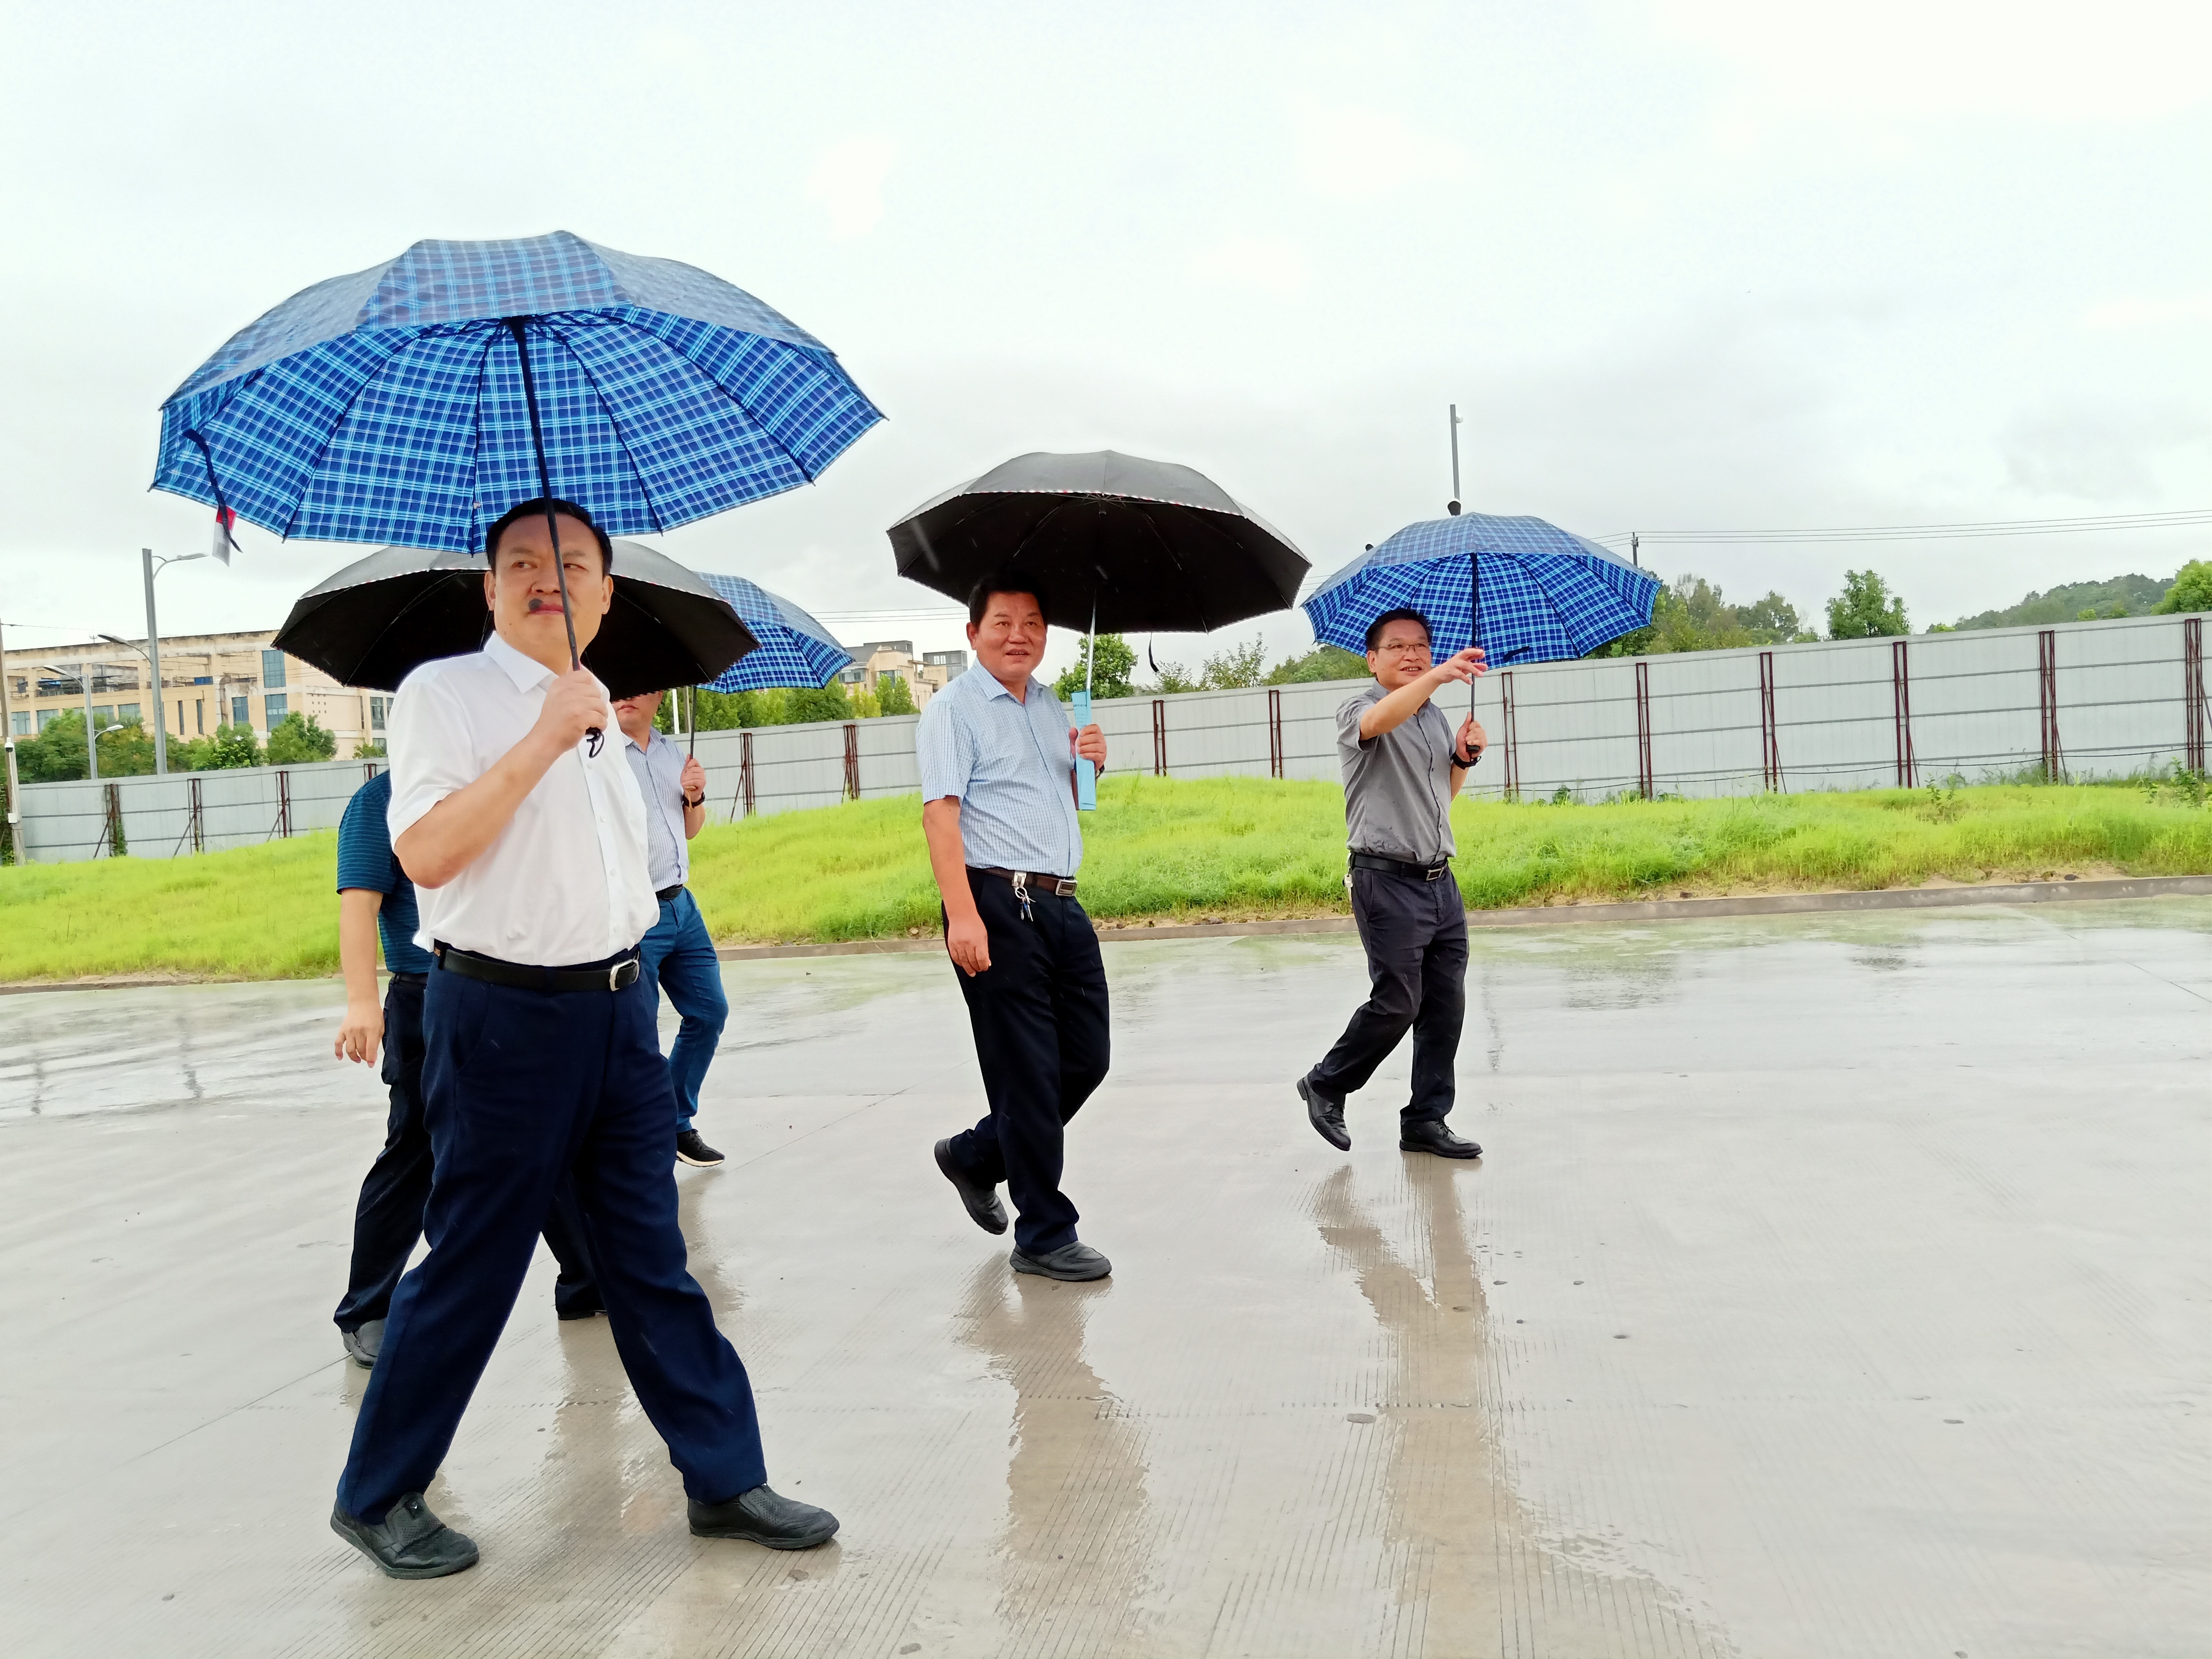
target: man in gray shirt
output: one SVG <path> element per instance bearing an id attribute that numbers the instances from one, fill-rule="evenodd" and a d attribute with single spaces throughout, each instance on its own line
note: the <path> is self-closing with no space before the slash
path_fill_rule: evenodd
<path id="1" fill-rule="evenodd" d="M 1386 611 L 1366 631 L 1367 660 L 1375 683 L 1341 705 L 1337 714 L 1350 851 L 1347 885 L 1370 973 L 1371 993 L 1327 1056 L 1296 1085 L 1315 1130 L 1338 1150 L 1349 1150 L 1344 1100 L 1365 1084 L 1410 1030 L 1414 1034 L 1411 1097 L 1401 1111 L 1400 1149 L 1462 1159 L 1480 1156 L 1480 1146 L 1452 1133 L 1444 1122 L 1455 1099 L 1454 1063 L 1462 1030 L 1468 947 L 1462 902 L 1449 865 L 1455 850 L 1449 808 L 1486 744 L 1483 728 L 1468 714 L 1456 732 L 1431 699 L 1446 684 L 1469 684 L 1483 670 L 1483 653 L 1471 648 L 1432 665 L 1429 623 L 1418 610 Z"/>

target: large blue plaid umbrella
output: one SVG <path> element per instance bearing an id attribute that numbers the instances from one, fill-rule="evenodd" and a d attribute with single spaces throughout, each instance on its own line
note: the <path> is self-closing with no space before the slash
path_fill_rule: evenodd
<path id="1" fill-rule="evenodd" d="M 731 605 L 759 643 L 718 678 L 707 684 L 707 690 L 730 692 L 787 687 L 819 687 L 854 660 L 820 623 L 802 609 L 744 579 L 702 571 L 701 577 Z"/>
<path id="2" fill-rule="evenodd" d="M 561 233 L 505 241 L 419 241 L 393 261 L 306 289 L 238 333 L 165 402 L 155 486 L 212 505 L 281 536 L 475 552 L 489 524 L 520 501 L 544 494 L 579 502 L 612 535 L 656 533 L 811 481 L 881 416 L 822 343 L 751 295 L 686 264 L 627 254 Z"/>
<path id="3" fill-rule="evenodd" d="M 1375 617 L 1391 609 L 1411 606 L 1428 617 L 1437 658 L 1480 643 L 1490 665 L 1579 657 L 1605 642 L 1650 623 L 1659 581 L 1593 542 L 1531 516 L 1505 517 L 1470 514 L 1409 525 L 1330 576 L 1302 604 L 1318 641 L 1363 653 L 1366 629 Z"/>

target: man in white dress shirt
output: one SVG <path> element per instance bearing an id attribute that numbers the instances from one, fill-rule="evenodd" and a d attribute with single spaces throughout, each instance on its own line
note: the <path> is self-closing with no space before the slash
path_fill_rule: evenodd
<path id="1" fill-rule="evenodd" d="M 836 1518 L 768 1488 L 750 1382 L 686 1264 L 672 1176 L 674 1103 L 636 946 L 659 913 L 647 871 L 645 811 L 604 687 L 587 669 L 571 669 L 558 574 L 565 568 L 577 648 L 588 647 L 612 599 L 609 542 L 580 507 L 538 500 L 515 507 L 488 532 L 485 595 L 495 630 L 481 652 L 425 665 L 407 676 L 389 715 L 393 850 L 418 891 L 422 945 L 434 958 L 425 995 L 423 1093 L 435 1164 L 422 1226 L 431 1250 L 394 1292 L 331 1523 L 392 1577 L 436 1577 L 474 1565 L 477 1547 L 431 1514 L 422 1500 L 512 1308 L 559 1176 L 570 1170 L 616 1344 L 638 1399 L 684 1479 L 692 1532 L 798 1549 L 827 1541 Z"/>

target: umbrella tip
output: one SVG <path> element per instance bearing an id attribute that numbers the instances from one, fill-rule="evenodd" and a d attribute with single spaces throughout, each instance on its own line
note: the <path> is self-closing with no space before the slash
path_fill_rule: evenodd
<path id="1" fill-rule="evenodd" d="M 1462 503 L 1456 500 L 1451 500 L 1447 502 L 1447 514 L 1455 517 L 1462 513 Z"/>

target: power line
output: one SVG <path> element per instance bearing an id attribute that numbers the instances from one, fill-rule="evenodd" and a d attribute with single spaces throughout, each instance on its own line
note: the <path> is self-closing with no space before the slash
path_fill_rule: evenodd
<path id="1" fill-rule="evenodd" d="M 2130 532 L 2212 525 L 2212 508 L 2160 513 L 1918 525 L 1753 531 L 1651 531 L 1615 532 L 1595 539 L 1609 545 L 1626 544 L 1635 533 L 1646 544 L 1798 544 L 1962 539 L 2030 535 Z"/>

